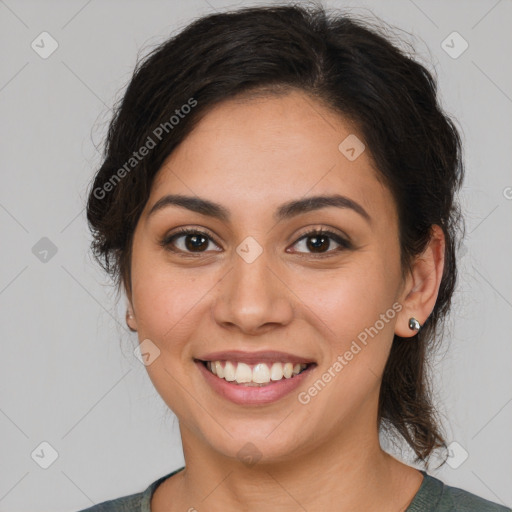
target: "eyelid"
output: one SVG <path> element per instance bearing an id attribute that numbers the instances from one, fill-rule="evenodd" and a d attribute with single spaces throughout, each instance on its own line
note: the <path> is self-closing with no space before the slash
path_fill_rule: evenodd
<path id="1" fill-rule="evenodd" d="M 198 234 L 203 235 L 209 238 L 215 245 L 220 246 L 216 239 L 216 236 L 214 235 L 206 228 L 187 225 L 187 226 L 180 227 L 164 235 L 159 242 L 159 246 L 160 245 L 165 248 L 170 245 L 172 240 L 178 238 L 181 236 L 185 236 L 188 234 Z M 195 254 L 190 252 L 185 254 Z M 196 255 L 197 254 L 201 254 L 199 251 Z M 179 250 L 175 252 L 180 252 Z"/>
<path id="2" fill-rule="evenodd" d="M 351 238 L 343 231 L 337 228 L 326 225 L 312 225 L 302 229 L 300 233 L 293 237 L 297 241 L 301 239 L 306 235 L 310 235 L 316 233 L 330 235 L 330 234 L 335 235 L 339 237 L 344 240 L 348 244 L 353 245 Z"/>
<path id="3" fill-rule="evenodd" d="M 331 248 L 327 251 L 318 253 L 310 252 L 293 251 L 294 254 L 300 257 L 310 257 L 318 259 L 330 257 L 341 252 L 354 249 L 354 245 L 348 236 L 338 233 L 337 230 L 334 230 L 323 228 L 309 228 L 293 242 L 292 247 L 305 239 L 316 236 L 325 236 L 335 242 L 340 247 Z"/>

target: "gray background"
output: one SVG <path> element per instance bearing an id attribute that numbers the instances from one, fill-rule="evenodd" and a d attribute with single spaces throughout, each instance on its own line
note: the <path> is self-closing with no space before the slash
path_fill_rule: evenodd
<path id="1" fill-rule="evenodd" d="M 124 300 L 117 302 L 110 283 L 90 258 L 84 208 L 87 185 L 101 159 L 96 147 L 101 144 L 113 104 L 128 81 L 137 57 L 198 15 L 242 4 L 218 0 L 162 1 L 0 1 L 2 64 L 0 72 L 1 158 L 0 218 L 2 246 L 0 277 L 1 351 L 0 452 L 0 511 L 69 511 L 142 490 L 152 481 L 184 463 L 176 420 L 153 388 L 145 369 L 132 354 L 137 338 L 124 327 Z M 361 15 L 375 14 L 411 34 L 420 59 L 437 72 L 443 106 L 457 119 L 463 133 L 467 172 L 462 198 L 468 234 L 460 256 L 461 275 L 446 339 L 446 350 L 439 357 L 435 377 L 442 415 L 452 447 L 451 464 L 430 474 L 489 499 L 512 506 L 512 371 L 511 314 L 512 192 L 511 154 L 512 74 L 510 69 L 512 8 L 511 0 L 451 1 L 398 0 L 392 1 L 324 2 Z M 470 44 L 458 58 L 451 58 L 440 44 L 455 30 Z M 45 60 L 30 45 L 46 30 L 60 46 Z M 46 470 L 39 465 L 50 462 L 51 449 L 40 443 L 48 442 L 59 456 Z M 454 50 L 460 49 L 461 40 L 454 40 Z M 48 242 L 46 236 L 58 251 L 54 255 Z"/>

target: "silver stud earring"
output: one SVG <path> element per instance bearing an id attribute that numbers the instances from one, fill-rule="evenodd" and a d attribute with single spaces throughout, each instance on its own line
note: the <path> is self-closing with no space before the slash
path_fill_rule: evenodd
<path id="1" fill-rule="evenodd" d="M 419 331 L 421 327 L 420 322 L 419 324 L 418 320 L 413 317 L 412 316 L 409 320 L 409 324 L 408 324 L 410 329 L 415 331 Z"/>

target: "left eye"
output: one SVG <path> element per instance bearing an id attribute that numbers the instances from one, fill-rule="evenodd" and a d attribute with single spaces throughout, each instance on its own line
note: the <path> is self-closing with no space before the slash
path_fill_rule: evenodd
<path id="1" fill-rule="evenodd" d="M 321 255 L 332 252 L 350 248 L 350 243 L 337 234 L 330 231 L 320 230 L 309 232 L 303 235 L 294 245 L 301 245 L 314 254 L 319 254 Z M 332 246 L 332 241 L 339 245 L 336 249 L 328 250 Z M 302 250 L 297 252 L 303 252 Z"/>

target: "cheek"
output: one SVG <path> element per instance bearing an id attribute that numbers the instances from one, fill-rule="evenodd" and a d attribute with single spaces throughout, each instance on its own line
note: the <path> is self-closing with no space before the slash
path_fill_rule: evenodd
<path id="1" fill-rule="evenodd" d="M 378 387 L 382 376 L 392 343 L 397 312 L 394 292 L 396 285 L 394 271 L 386 273 L 386 267 L 374 261 L 372 265 L 339 269 L 330 278 L 326 277 L 316 281 L 315 287 L 311 286 L 312 279 L 304 278 L 296 284 L 302 289 L 297 295 L 306 298 L 303 305 L 314 313 L 310 318 L 316 318 L 316 329 L 324 334 L 319 342 L 323 344 L 323 351 L 326 357 L 317 378 L 326 384 L 324 393 L 324 385 L 315 383 L 309 388 L 305 389 L 301 399 L 310 399 L 326 423 L 339 421 L 352 411 L 359 410 L 361 405 L 369 396 L 378 397 Z M 338 404 L 333 409 L 333 403 Z"/>
<path id="2" fill-rule="evenodd" d="M 176 269 L 172 271 L 170 266 L 161 255 L 157 255 L 143 241 L 134 243 L 131 272 L 132 286 L 132 299 L 137 321 L 137 328 L 141 339 L 148 338 L 160 345 L 164 344 L 166 340 L 173 336 L 180 325 L 186 318 L 194 303 L 198 302 L 201 292 L 195 284 L 196 278 Z"/>
<path id="3" fill-rule="evenodd" d="M 373 323 L 378 318 L 380 313 L 384 313 L 392 304 L 395 296 L 394 292 L 397 284 L 393 276 L 394 272 L 387 270 L 377 263 L 361 266 L 352 265 L 346 268 L 341 268 L 326 274 L 305 274 L 294 279 L 294 288 L 301 300 L 319 316 L 335 332 L 351 330 L 369 322 Z"/>
<path id="4" fill-rule="evenodd" d="M 200 307 L 201 298 L 204 294 L 203 287 L 194 285 L 196 280 L 184 277 L 180 279 L 179 275 L 159 272 L 154 267 L 151 272 L 134 276 L 133 283 L 133 300 L 136 313 L 139 335 L 152 339 L 155 343 L 163 345 L 180 338 L 180 333 L 183 334 L 190 329 L 196 309 Z"/>
<path id="5" fill-rule="evenodd" d="M 138 254 L 134 251 L 132 274 L 133 303 L 136 315 L 139 340 L 149 339 L 157 345 L 165 357 L 167 367 L 171 364 L 175 368 L 181 364 L 189 364 L 191 356 L 190 352 L 192 343 L 211 332 L 211 298 L 224 272 L 206 266 L 193 269 L 172 265 L 161 255 L 157 256 L 146 248 Z"/>
<path id="6" fill-rule="evenodd" d="M 347 354 L 349 359 L 377 369 L 384 365 L 393 337 L 397 313 L 396 294 L 400 276 L 399 267 L 394 257 L 384 258 L 369 250 L 345 266 L 325 273 L 306 273 L 294 279 L 294 290 L 305 306 L 304 310 L 314 313 L 310 316 L 316 324 L 318 330 L 323 333 L 329 361 L 334 361 L 339 355 L 351 350 L 358 355 Z M 352 367 L 360 366 L 350 363 Z"/>

